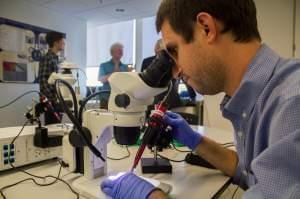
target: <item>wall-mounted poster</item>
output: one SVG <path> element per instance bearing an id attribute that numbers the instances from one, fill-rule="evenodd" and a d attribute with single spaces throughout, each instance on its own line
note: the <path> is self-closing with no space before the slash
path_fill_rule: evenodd
<path id="1" fill-rule="evenodd" d="M 38 75 L 39 58 L 48 52 L 48 46 L 45 40 L 46 33 L 54 30 L 51 30 L 11 20 L 10 19 L 0 18 L 0 82 L 28 82 L 33 83 L 37 81 Z M 64 60 L 65 53 L 63 51 L 59 56 L 60 60 Z"/>

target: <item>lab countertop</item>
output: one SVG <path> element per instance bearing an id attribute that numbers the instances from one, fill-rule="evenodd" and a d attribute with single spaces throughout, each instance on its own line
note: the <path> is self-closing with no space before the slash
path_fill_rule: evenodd
<path id="1" fill-rule="evenodd" d="M 206 198 L 211 198 L 229 181 L 229 177 L 226 176 L 219 171 L 190 165 L 184 162 L 178 163 L 171 163 L 173 167 L 173 174 L 143 174 L 143 176 L 153 178 L 168 184 L 172 186 L 171 198 L 187 198 L 191 199 Z M 46 199 L 59 198 L 66 199 L 77 198 L 64 183 L 58 182 L 53 185 L 46 187 L 39 187 L 28 181 L 4 191 L 8 199 L 10 198 L 19 199 L 17 198 Z M 120 171 L 127 171 L 131 168 L 137 147 L 129 147 L 129 148 L 131 154 L 129 158 L 120 161 L 112 160 L 108 160 L 108 174 L 114 174 Z M 193 128 L 197 129 L 204 134 L 209 137 L 220 143 L 233 142 L 233 133 L 218 129 L 195 126 Z M 24 169 L 34 174 L 43 176 L 48 175 L 57 175 L 59 168 L 58 162 L 53 161 L 42 163 Z M 0 174 L 0 187 L 16 182 L 29 177 L 21 172 L 11 171 Z M 127 154 L 125 147 L 121 147 L 114 142 L 114 139 L 108 146 L 108 156 L 116 158 L 121 157 Z M 186 153 L 181 153 L 175 150 L 168 149 L 163 151 L 161 154 L 175 160 L 181 160 L 185 158 Z M 95 193 L 101 198 L 106 198 L 100 190 L 99 185 L 105 177 L 89 182 Z M 61 175 L 63 179 L 70 183 L 79 178 L 79 174 L 70 173 L 66 170 L 63 169 Z M 143 157 L 153 157 L 149 150 L 146 150 Z M 141 176 L 141 168 L 139 164 L 136 173 Z M 186 150 L 186 148 L 179 148 L 182 150 Z M 39 182 L 44 182 L 43 180 L 39 180 Z"/>

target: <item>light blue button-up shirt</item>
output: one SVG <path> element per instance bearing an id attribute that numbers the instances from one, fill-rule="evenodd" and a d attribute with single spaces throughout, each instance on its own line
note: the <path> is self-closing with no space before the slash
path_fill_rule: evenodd
<path id="1" fill-rule="evenodd" d="M 100 64 L 98 76 L 98 80 L 101 76 L 104 76 L 110 74 L 114 72 L 114 68 L 115 66 L 112 60 L 109 61 L 101 64 Z M 120 64 L 120 72 L 128 72 L 128 65 L 121 63 Z M 110 92 L 111 88 L 109 82 L 105 82 L 102 87 L 101 90 L 109 90 Z M 110 94 L 104 93 L 101 98 L 107 100 L 108 100 Z"/>
<path id="2" fill-rule="evenodd" d="M 221 105 L 223 116 L 232 122 L 235 132 L 235 138 L 239 161 L 237 170 L 233 179 L 234 183 L 245 189 L 249 188 L 245 193 L 244 198 L 300 198 L 300 61 L 281 58 L 266 45 L 262 45 L 256 56 L 252 61 L 247 70 L 238 89 L 232 97 L 225 96 Z"/>
<path id="3" fill-rule="evenodd" d="M 111 59 L 110 61 L 100 64 L 98 78 L 101 78 L 99 77 L 104 76 L 110 74 L 114 72 L 114 69 L 115 65 Z M 120 64 L 120 72 L 128 72 L 128 65 L 121 63 Z M 110 90 L 110 87 L 109 82 L 105 82 L 104 84 L 103 82 L 103 90 Z"/>

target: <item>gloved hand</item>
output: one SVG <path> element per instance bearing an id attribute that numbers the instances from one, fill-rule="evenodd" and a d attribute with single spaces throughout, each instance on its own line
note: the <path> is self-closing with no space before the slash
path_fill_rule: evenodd
<path id="1" fill-rule="evenodd" d="M 153 185 L 141 178 L 137 176 L 131 172 L 125 174 L 114 180 L 108 178 L 104 180 L 101 184 L 101 188 L 104 193 L 114 199 L 147 199 L 150 194 L 156 189 Z"/>
<path id="2" fill-rule="evenodd" d="M 168 111 L 167 111 L 163 118 L 164 122 L 172 127 L 171 133 L 172 133 L 174 139 L 182 144 L 186 145 L 187 146 L 191 149 L 194 150 L 202 140 L 202 135 L 194 131 L 186 121 L 178 114 Z"/>

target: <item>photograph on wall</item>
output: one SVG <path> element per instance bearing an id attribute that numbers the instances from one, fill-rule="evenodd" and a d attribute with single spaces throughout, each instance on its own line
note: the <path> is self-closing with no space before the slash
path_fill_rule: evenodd
<path id="1" fill-rule="evenodd" d="M 3 18 L 0 18 L 0 82 L 14 82 L 35 83 L 37 82 L 38 74 L 39 62 L 42 56 L 46 54 L 48 50 L 48 46 L 45 39 L 47 32 L 54 31 L 52 30 L 43 28 L 7 19 Z M 63 50 L 59 56 L 59 60 L 64 60 L 65 54 Z"/>

